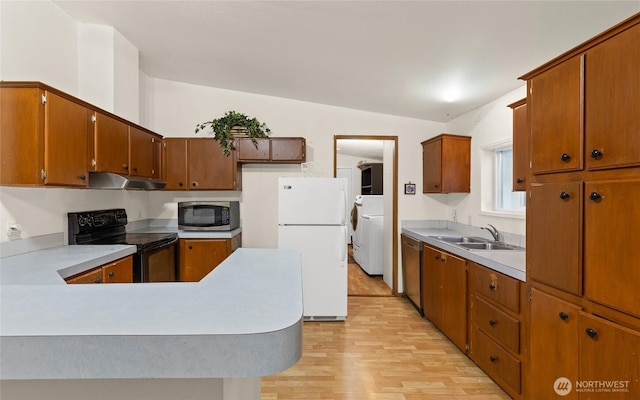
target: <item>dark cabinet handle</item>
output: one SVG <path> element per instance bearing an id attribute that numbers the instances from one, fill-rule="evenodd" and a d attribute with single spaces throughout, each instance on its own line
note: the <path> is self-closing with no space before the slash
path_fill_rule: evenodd
<path id="1" fill-rule="evenodd" d="M 440 259 L 440 256 L 439 255 L 435 255 L 435 259 L 438 260 Z"/>
<path id="2" fill-rule="evenodd" d="M 189 244 L 188 247 L 190 250 L 193 248 L 191 244 Z"/>
<path id="3" fill-rule="evenodd" d="M 565 153 L 564 152 L 561 156 L 561 160 L 564 162 L 566 162 L 570 161 L 571 157 L 569 154 Z"/>
<path id="4" fill-rule="evenodd" d="M 570 197 L 569 193 L 563 191 L 562 193 L 561 191 L 560 197 L 562 200 L 566 200 L 570 198 Z"/>
<path id="5" fill-rule="evenodd" d="M 602 197 L 603 196 L 594 191 L 590 193 L 589 198 L 593 201 L 597 201 L 601 199 Z"/>
<path id="6" fill-rule="evenodd" d="M 114 272 L 112 271 L 108 273 L 108 277 L 113 277 L 114 276 Z"/>
<path id="7" fill-rule="evenodd" d="M 123 169 L 127 171 L 129 170 L 129 166 L 126 164 L 124 164 L 123 167 Z"/>
<path id="8" fill-rule="evenodd" d="M 197 187 L 198 185 L 199 184 L 195 181 L 194 180 L 191 184 L 192 187 Z"/>
<path id="9" fill-rule="evenodd" d="M 137 167 L 133 167 L 133 171 L 136 172 L 138 171 Z"/>
<path id="10" fill-rule="evenodd" d="M 495 291 L 497 287 L 496 286 L 495 284 L 491 283 L 490 285 L 489 283 L 489 288 L 491 291 Z"/>
<path id="11" fill-rule="evenodd" d="M 86 175 L 82 174 L 84 175 L 80 175 L 80 179 L 83 181 L 87 180 L 86 179 Z"/>
<path id="12" fill-rule="evenodd" d="M 587 328 L 586 331 L 585 331 L 588 336 L 592 338 L 595 338 L 598 334 L 596 330 L 592 328 Z"/>
<path id="13" fill-rule="evenodd" d="M 183 182 L 179 182 L 178 185 L 178 186 L 182 187 L 184 185 Z"/>
<path id="14" fill-rule="evenodd" d="M 603 154 L 603 153 L 601 150 L 595 149 L 591 151 L 591 157 L 594 159 L 598 159 L 602 158 Z"/>
<path id="15" fill-rule="evenodd" d="M 559 314 L 559 318 L 564 321 L 568 320 L 569 319 L 569 315 L 568 314 L 564 312 L 560 312 Z"/>
<path id="16" fill-rule="evenodd" d="M 521 184 L 525 181 L 521 178 L 517 178 L 516 181 L 516 183 Z"/>
<path id="17" fill-rule="evenodd" d="M 490 356 L 490 360 L 493 364 L 494 363 L 498 361 L 498 357 L 494 356 Z"/>
<path id="18" fill-rule="evenodd" d="M 100 278 L 96 278 L 98 279 L 95 279 L 94 283 L 98 283 L 97 284 L 102 282 L 102 279 Z"/>
<path id="19" fill-rule="evenodd" d="M 437 189 L 439 186 L 439 184 L 436 184 L 433 186 Z"/>
<path id="20" fill-rule="evenodd" d="M 489 322 L 490 326 L 494 327 L 497 323 L 497 321 L 493 320 L 489 320 Z"/>

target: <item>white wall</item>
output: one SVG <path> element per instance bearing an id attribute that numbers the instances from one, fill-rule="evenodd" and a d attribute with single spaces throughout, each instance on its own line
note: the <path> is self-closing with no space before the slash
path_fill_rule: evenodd
<path id="1" fill-rule="evenodd" d="M 77 23 L 52 2 L 22 2 L 0 1 L 0 65 L 1 79 L 20 81 L 38 80 L 71 94 L 75 94 L 77 90 Z"/>
<path id="2" fill-rule="evenodd" d="M 483 106 L 461 116 L 447 124 L 448 132 L 472 136 L 471 145 L 471 194 L 452 194 L 439 196 L 448 196 L 447 202 L 449 209 L 444 219 L 451 220 L 453 212 L 456 209 L 457 221 L 461 223 L 468 223 L 471 219 L 471 225 L 478 226 L 484 226 L 488 223 L 495 225 L 501 231 L 525 235 L 525 221 L 524 216 L 517 218 L 493 214 L 481 210 L 481 198 L 483 191 L 491 191 L 492 187 L 488 184 L 486 179 L 482 181 L 482 174 L 487 174 L 490 166 L 482 163 L 481 148 L 490 144 L 512 139 L 513 129 L 512 109 L 506 106 L 526 96 L 526 88 L 523 82 L 523 86 Z"/>
<path id="3" fill-rule="evenodd" d="M 420 142 L 443 131 L 444 124 L 407 118 L 372 113 L 305 102 L 199 86 L 151 78 L 151 90 L 154 94 L 151 116 L 151 129 L 166 136 L 195 137 L 194 130 L 197 123 L 215 118 L 230 110 L 236 110 L 257 118 L 271 128 L 273 136 L 304 136 L 307 141 L 307 161 L 314 163 L 321 176 L 333 176 L 333 135 L 398 135 L 400 157 L 399 182 L 410 181 L 416 182 L 421 175 L 422 165 Z M 254 164 L 243 166 L 243 190 L 237 197 L 242 201 L 241 210 L 243 229 L 243 245 L 249 247 L 277 247 L 276 185 L 278 176 L 302 176 L 300 165 L 262 165 Z M 447 207 L 422 196 L 407 196 L 399 199 L 400 219 L 437 218 L 441 209 Z M 168 200 L 172 194 L 154 194 L 150 200 L 152 214 L 168 216 Z"/>

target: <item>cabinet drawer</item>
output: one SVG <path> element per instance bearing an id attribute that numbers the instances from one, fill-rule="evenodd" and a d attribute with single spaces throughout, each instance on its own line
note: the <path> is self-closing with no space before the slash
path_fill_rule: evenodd
<path id="1" fill-rule="evenodd" d="M 516 319 L 501 311 L 482 299 L 476 297 L 476 300 L 473 311 L 473 319 L 479 328 L 508 348 L 516 353 L 519 353 L 520 322 Z"/>
<path id="2" fill-rule="evenodd" d="M 520 282 L 515 279 L 477 264 L 473 264 L 474 268 L 474 287 L 475 291 L 508 308 L 517 313 L 520 313 L 520 295 L 519 297 Z"/>
<path id="3" fill-rule="evenodd" d="M 482 366 L 483 370 L 496 380 L 507 385 L 516 392 L 520 394 L 520 384 L 521 362 L 507 351 L 501 347 L 478 329 L 473 332 L 475 336 L 475 346 L 471 349 L 475 356 L 475 361 Z"/>
<path id="4" fill-rule="evenodd" d="M 85 284 L 102 283 L 102 267 L 98 267 L 93 269 L 73 276 L 65 279 L 67 284 Z"/>

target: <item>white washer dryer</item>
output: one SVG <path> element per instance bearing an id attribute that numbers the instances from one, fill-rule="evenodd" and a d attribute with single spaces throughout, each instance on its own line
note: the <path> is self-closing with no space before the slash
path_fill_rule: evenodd
<path id="1" fill-rule="evenodd" d="M 351 215 L 351 222 L 354 229 L 354 234 L 352 239 L 353 249 L 353 258 L 361 267 L 365 272 L 371 275 L 378 275 L 382 274 L 382 253 L 383 246 L 382 229 L 383 199 L 383 195 L 358 195 L 355 200 Z"/>

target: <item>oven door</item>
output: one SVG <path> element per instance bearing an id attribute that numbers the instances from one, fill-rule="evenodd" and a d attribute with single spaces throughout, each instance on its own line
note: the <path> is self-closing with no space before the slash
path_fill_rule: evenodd
<path id="1" fill-rule="evenodd" d="M 144 249 L 138 250 L 138 257 L 139 265 L 134 265 L 134 282 L 175 282 L 177 274 L 177 248 L 178 238 L 176 237 L 173 241 L 156 246 Z"/>

